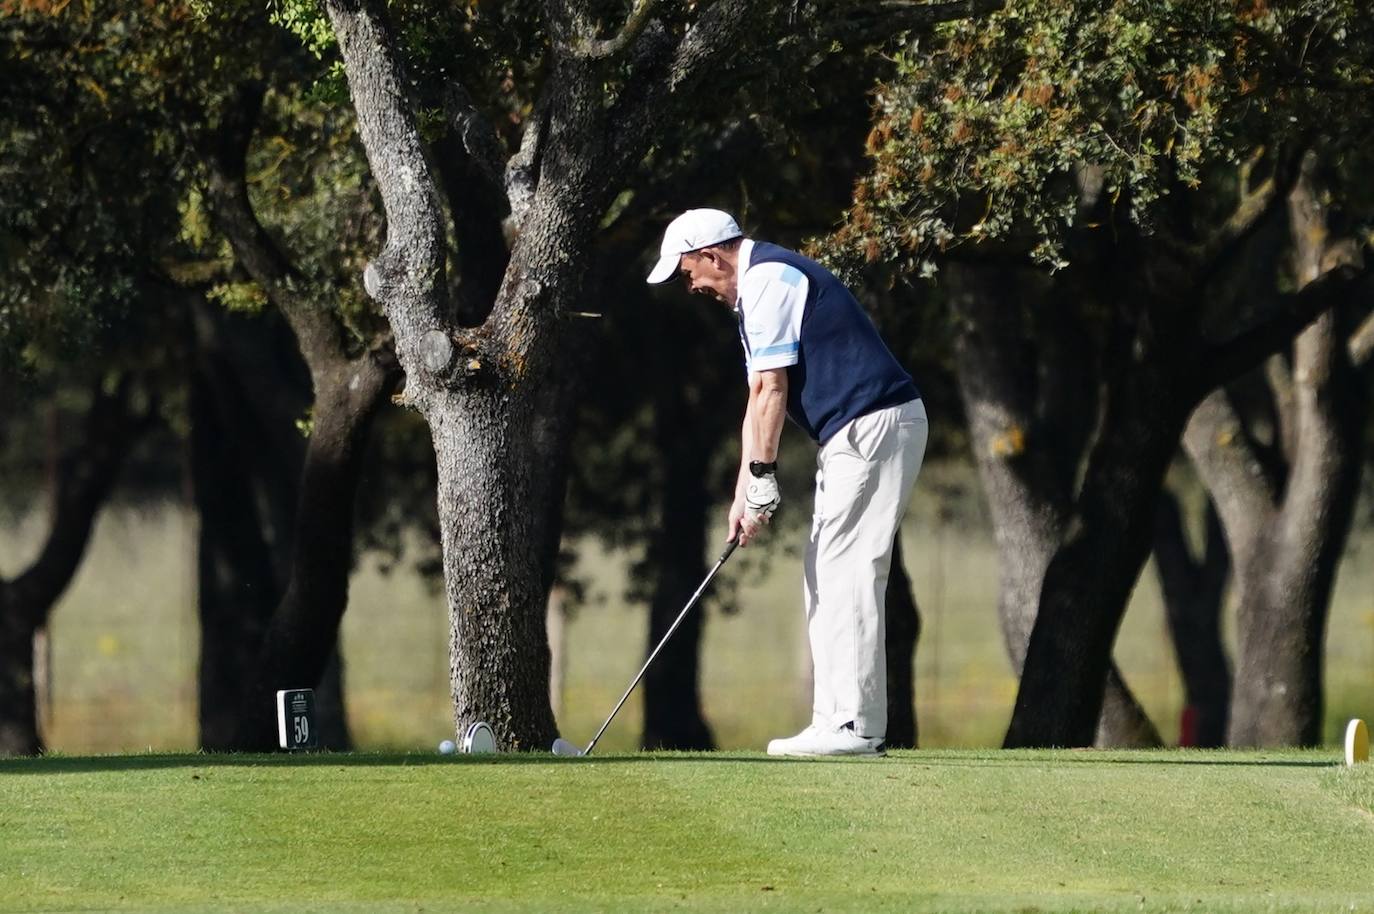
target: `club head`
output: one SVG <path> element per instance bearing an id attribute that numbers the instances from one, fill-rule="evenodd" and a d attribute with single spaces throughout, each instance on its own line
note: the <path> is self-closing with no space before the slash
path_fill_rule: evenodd
<path id="1" fill-rule="evenodd" d="M 552 748 L 552 753 L 557 756 L 578 757 L 585 755 L 584 751 L 565 739 L 561 738 L 557 738 L 554 742 Z"/>
<path id="2" fill-rule="evenodd" d="M 465 734 L 461 745 L 463 753 L 472 754 L 483 754 L 494 753 L 498 751 L 494 735 L 489 725 L 480 721 L 470 725 Z"/>

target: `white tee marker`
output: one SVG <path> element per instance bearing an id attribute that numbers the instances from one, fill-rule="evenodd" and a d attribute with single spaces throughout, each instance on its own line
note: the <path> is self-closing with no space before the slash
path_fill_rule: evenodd
<path id="1" fill-rule="evenodd" d="M 1360 719 L 1351 719 L 1348 724 L 1345 736 L 1345 762 L 1347 766 L 1352 766 L 1358 763 L 1369 761 L 1370 753 L 1369 731 L 1364 721 Z"/>

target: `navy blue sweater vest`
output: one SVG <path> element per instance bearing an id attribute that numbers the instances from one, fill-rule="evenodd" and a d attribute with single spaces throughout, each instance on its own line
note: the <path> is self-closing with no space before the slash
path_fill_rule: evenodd
<path id="1" fill-rule="evenodd" d="M 749 266 L 765 262 L 781 262 L 801 271 L 808 281 L 808 292 L 801 327 L 797 364 L 788 367 L 788 416 L 822 445 L 846 424 L 859 416 L 920 397 L 911 376 L 904 370 L 882 340 L 871 320 L 843 283 L 821 265 L 797 253 L 766 242 L 754 242 Z"/>

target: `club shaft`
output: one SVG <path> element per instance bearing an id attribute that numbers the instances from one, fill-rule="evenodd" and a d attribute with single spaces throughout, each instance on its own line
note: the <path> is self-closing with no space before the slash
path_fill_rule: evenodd
<path id="1" fill-rule="evenodd" d="M 716 574 L 733 552 L 737 545 L 736 540 L 731 540 L 714 566 L 688 601 L 632 681 L 611 713 L 582 754 L 589 755 L 642 678 L 649 667 L 679 626 L 687 614 L 691 610 Z"/>

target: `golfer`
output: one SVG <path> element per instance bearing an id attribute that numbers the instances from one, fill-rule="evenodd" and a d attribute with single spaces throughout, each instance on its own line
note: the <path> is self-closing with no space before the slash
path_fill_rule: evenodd
<path id="1" fill-rule="evenodd" d="M 715 209 L 691 209 L 672 221 L 665 231 L 659 260 L 647 279 L 655 285 L 679 276 L 689 292 L 713 296 L 735 312 L 744 353 L 750 393 L 742 427 L 741 461 L 728 532 L 742 547 L 761 534 L 782 500 L 776 476 L 781 428 L 785 414 L 818 443 L 815 506 L 805 559 L 803 596 L 814 672 L 813 721 L 799 735 L 769 742 L 770 756 L 882 756 L 887 724 L 885 628 L 885 593 L 895 535 L 923 459 L 928 433 L 926 412 L 912 379 L 898 363 L 855 298 L 837 278 L 814 261 L 779 246 L 746 238 L 731 215 Z"/>

